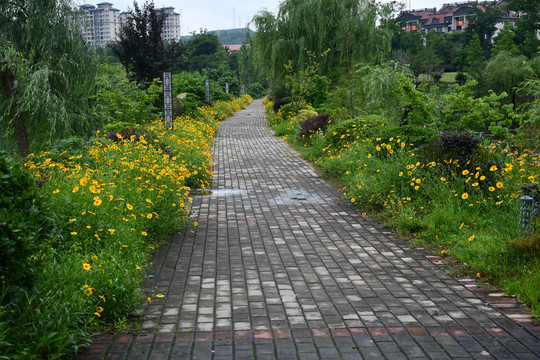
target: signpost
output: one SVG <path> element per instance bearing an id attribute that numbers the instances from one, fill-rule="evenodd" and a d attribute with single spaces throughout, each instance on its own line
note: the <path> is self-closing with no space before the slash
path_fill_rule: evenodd
<path id="1" fill-rule="evenodd" d="M 164 110 L 164 120 L 167 127 L 172 129 L 173 125 L 173 103 L 172 80 L 172 72 L 163 72 L 163 88 Z"/>
<path id="2" fill-rule="evenodd" d="M 208 77 L 206 80 L 205 78 L 205 84 L 206 100 L 209 104 L 210 102 L 210 85 Z"/>

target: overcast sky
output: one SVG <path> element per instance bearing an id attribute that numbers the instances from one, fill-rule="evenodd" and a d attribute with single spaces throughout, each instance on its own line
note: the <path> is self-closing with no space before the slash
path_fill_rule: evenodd
<path id="1" fill-rule="evenodd" d="M 174 6 L 176 12 L 181 14 L 181 35 L 187 35 L 192 32 L 201 29 L 213 30 L 245 27 L 255 14 L 262 9 L 266 9 L 276 14 L 280 0 L 193 0 L 189 1 L 181 0 L 154 0 L 156 7 Z M 409 9 L 409 1 L 411 9 L 416 9 L 430 7 L 435 7 L 439 8 L 445 3 L 456 2 L 449 0 L 401 0 Z M 104 1 L 112 3 L 114 7 L 122 11 L 126 11 L 128 7 L 133 8 L 133 0 L 77 0 L 82 4 L 86 3 L 94 5 Z M 138 0 L 137 2 L 141 8 L 145 0 Z M 390 0 L 381 0 L 385 2 Z"/>

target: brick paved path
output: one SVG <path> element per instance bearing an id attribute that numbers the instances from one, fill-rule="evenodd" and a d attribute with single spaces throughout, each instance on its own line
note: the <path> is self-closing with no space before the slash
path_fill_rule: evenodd
<path id="1" fill-rule="evenodd" d="M 474 281 L 459 281 L 450 277 L 428 257 L 420 252 L 409 249 L 405 243 L 360 214 L 347 202 L 339 203 L 337 190 L 273 137 L 264 124 L 264 113 L 260 100 L 222 122 L 213 148 L 216 164 L 211 194 L 195 196 L 192 217 L 199 225 L 197 231 L 186 230 L 160 249 L 145 288 L 164 295 L 146 306 L 140 330 L 136 334 L 100 335 L 80 359 L 259 359 L 434 359 L 463 358 L 538 359 L 540 353 L 539 328 L 531 325 L 527 317 L 512 300 L 487 294 L 483 298 L 473 291 Z M 486 303 L 487 298 L 493 298 L 495 307 Z M 513 321 L 496 308 L 512 316 Z"/>

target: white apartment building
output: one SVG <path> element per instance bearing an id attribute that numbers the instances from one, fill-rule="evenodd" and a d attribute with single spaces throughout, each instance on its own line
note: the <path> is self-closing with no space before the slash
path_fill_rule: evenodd
<path id="1" fill-rule="evenodd" d="M 165 14 L 165 19 L 163 25 L 163 29 L 162 36 L 163 40 L 175 40 L 180 41 L 181 36 L 180 25 L 180 14 L 174 12 L 174 7 L 166 7 L 155 10 L 159 13 L 160 12 Z"/>
<path id="2" fill-rule="evenodd" d="M 89 4 L 82 5 L 81 8 L 84 12 L 79 18 L 81 29 L 83 36 L 88 43 L 94 46 L 104 46 L 107 42 L 115 40 L 121 25 L 120 20 L 120 10 L 113 8 L 111 3 L 104 2 L 97 4 L 97 7 Z"/>
<path id="3" fill-rule="evenodd" d="M 128 12 L 120 12 L 120 10 L 113 8 L 113 4 L 105 2 L 100 3 L 96 6 L 85 4 L 80 7 L 85 12 L 79 18 L 82 33 L 84 38 L 90 45 L 97 46 L 105 46 L 108 42 L 117 40 L 117 34 L 121 27 L 127 20 Z M 162 36 L 163 40 L 175 40 L 179 41 L 181 37 L 180 28 L 180 14 L 174 12 L 174 7 L 156 8 L 156 12 L 165 14 Z"/>

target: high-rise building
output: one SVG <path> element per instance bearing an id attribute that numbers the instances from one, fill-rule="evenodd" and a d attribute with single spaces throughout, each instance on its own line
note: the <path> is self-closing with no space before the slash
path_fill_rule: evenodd
<path id="1" fill-rule="evenodd" d="M 180 14 L 174 12 L 174 7 L 165 7 L 163 8 L 156 9 L 156 11 L 165 14 L 165 19 L 164 19 L 162 36 L 163 40 L 175 40 L 179 41 L 181 37 L 180 24 Z"/>
<path id="2" fill-rule="evenodd" d="M 97 7 L 92 5 L 82 5 L 81 8 L 84 12 L 79 18 L 79 20 L 83 36 L 88 43 L 95 46 L 104 46 L 107 42 L 115 40 L 121 25 L 120 20 L 120 10 L 113 8 L 111 3 L 104 2 L 97 4 Z"/>
<path id="3" fill-rule="evenodd" d="M 84 39 L 90 44 L 94 46 L 105 46 L 108 42 L 117 40 L 117 35 L 121 27 L 127 20 L 129 13 L 115 9 L 111 3 L 104 2 L 97 4 L 97 6 L 87 4 L 80 7 L 85 12 L 79 17 L 79 21 Z M 157 13 L 161 13 L 165 14 L 162 36 L 163 40 L 175 40 L 179 41 L 181 37 L 180 28 L 180 14 L 174 12 L 174 6 L 155 9 Z"/>

